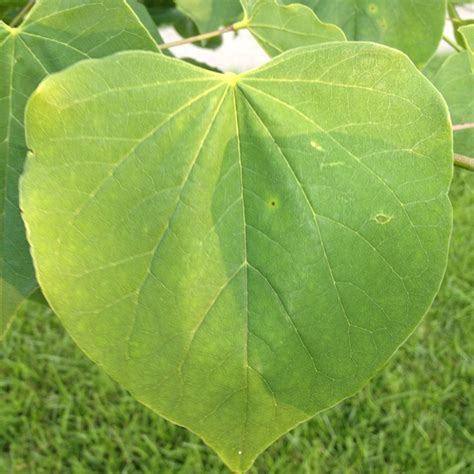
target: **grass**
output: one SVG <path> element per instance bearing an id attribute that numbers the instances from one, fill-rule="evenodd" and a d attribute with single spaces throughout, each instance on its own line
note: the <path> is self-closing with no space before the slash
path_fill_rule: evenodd
<path id="1" fill-rule="evenodd" d="M 441 292 L 424 322 L 381 372 L 361 393 L 305 423 L 278 441 L 259 458 L 252 473 L 298 474 L 309 473 L 442 473 L 449 474 L 474 472 L 474 201 L 474 174 L 457 171 L 452 192 L 455 220 L 449 267 Z M 0 347 L 0 474 L 13 473 L 79 474 L 102 473 L 227 473 L 218 459 L 196 436 L 161 419 L 136 402 L 84 356 L 65 333 L 53 314 L 39 305 L 29 304 L 15 322 L 6 340 Z"/>

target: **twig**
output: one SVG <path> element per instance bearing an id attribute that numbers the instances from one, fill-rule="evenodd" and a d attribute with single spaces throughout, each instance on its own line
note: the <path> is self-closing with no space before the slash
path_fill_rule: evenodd
<path id="1" fill-rule="evenodd" d="M 474 127 L 474 123 L 466 123 L 462 124 L 453 125 L 453 128 L 452 126 L 453 131 L 457 131 L 467 129 L 473 129 Z"/>
<path id="2" fill-rule="evenodd" d="M 165 50 L 174 47 L 178 46 L 192 43 L 209 39 L 220 36 L 225 33 L 233 31 L 236 31 L 235 25 L 230 25 L 230 26 L 216 30 L 217 31 L 210 32 L 195 36 L 159 45 L 160 50 Z"/>
<path id="3" fill-rule="evenodd" d="M 474 171 L 474 159 L 463 155 L 458 154 L 454 154 L 454 165 L 461 168 L 471 171 Z"/>
<path id="4" fill-rule="evenodd" d="M 25 15 L 31 10 L 35 3 L 35 0 L 30 0 L 25 6 L 11 22 L 9 26 L 13 28 L 17 27 L 22 21 Z"/>
<path id="5" fill-rule="evenodd" d="M 445 35 L 443 35 L 443 40 L 448 44 L 454 49 L 459 52 L 463 51 L 464 50 L 448 37 Z"/>

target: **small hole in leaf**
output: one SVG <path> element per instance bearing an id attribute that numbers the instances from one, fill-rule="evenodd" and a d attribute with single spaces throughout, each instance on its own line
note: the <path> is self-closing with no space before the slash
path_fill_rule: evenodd
<path id="1" fill-rule="evenodd" d="M 313 140 L 310 143 L 311 147 L 316 150 L 319 151 L 324 151 L 323 147 L 317 142 Z"/>

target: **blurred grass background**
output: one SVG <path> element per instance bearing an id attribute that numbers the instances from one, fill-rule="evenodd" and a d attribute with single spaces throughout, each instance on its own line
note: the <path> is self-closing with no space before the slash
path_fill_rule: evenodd
<path id="1" fill-rule="evenodd" d="M 300 426 L 278 441 L 259 458 L 252 473 L 296 474 L 311 473 L 422 473 L 437 474 L 474 473 L 474 173 L 456 170 L 451 196 L 455 214 L 455 224 L 451 248 L 449 268 L 440 293 L 425 320 L 410 339 L 362 392 Z M 165 421 L 136 402 L 83 355 L 64 331 L 55 316 L 43 307 L 30 303 L 22 311 L 4 342 L 0 344 L 0 474 L 18 473 L 37 474 L 144 473 L 155 474 L 178 473 L 191 474 L 228 472 L 213 453 L 194 435 Z"/>

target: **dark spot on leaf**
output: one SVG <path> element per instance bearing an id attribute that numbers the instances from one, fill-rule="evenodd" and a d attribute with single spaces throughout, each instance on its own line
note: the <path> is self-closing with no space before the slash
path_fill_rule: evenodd
<path id="1" fill-rule="evenodd" d="M 372 3 L 368 5 L 367 9 L 369 14 L 374 15 L 378 12 L 378 8 L 376 4 Z"/>
<path id="2" fill-rule="evenodd" d="M 278 199 L 274 198 L 266 202 L 269 204 L 267 204 L 270 208 L 275 209 L 279 207 L 279 203 Z"/>

